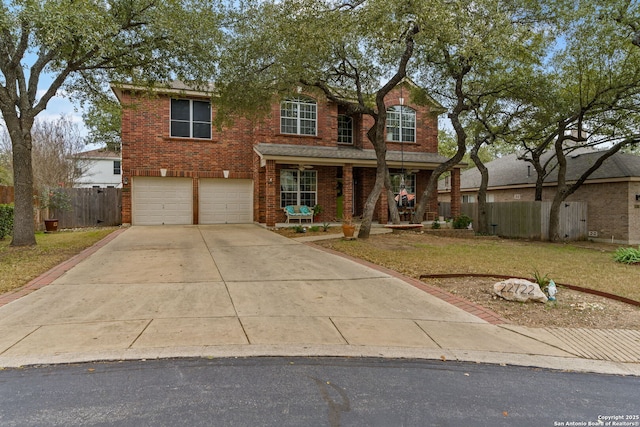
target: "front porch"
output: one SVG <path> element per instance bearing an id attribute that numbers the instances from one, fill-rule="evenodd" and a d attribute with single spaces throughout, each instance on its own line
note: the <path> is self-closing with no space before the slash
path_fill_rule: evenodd
<path id="1" fill-rule="evenodd" d="M 285 224 L 287 217 L 283 209 L 286 205 L 305 205 L 312 209 L 318 204 L 322 211 L 313 216 L 311 224 L 336 223 L 363 215 L 367 198 L 374 186 L 376 174 L 376 158 L 373 150 L 365 150 L 352 147 L 317 147 L 271 144 L 258 144 L 254 149 L 256 154 L 254 176 L 254 218 L 269 227 Z M 400 209 L 401 220 L 408 223 L 415 205 L 425 190 L 433 170 L 447 159 L 434 153 L 404 153 L 389 151 L 387 157 L 387 163 L 393 177 L 403 176 L 410 183 L 407 187 L 414 199 L 412 204 L 406 204 Z M 387 192 L 383 190 L 374 208 L 373 221 L 383 226 L 390 221 Z M 437 192 L 430 197 L 423 220 L 429 224 L 438 218 Z M 456 167 L 452 172 L 452 188 L 458 188 L 460 169 Z M 396 187 L 393 192 L 398 195 L 400 190 Z M 459 209 L 459 203 L 451 209 Z"/>

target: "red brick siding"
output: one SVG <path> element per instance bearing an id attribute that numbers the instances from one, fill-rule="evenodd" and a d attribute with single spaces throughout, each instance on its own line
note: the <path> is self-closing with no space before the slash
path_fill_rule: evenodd
<path id="1" fill-rule="evenodd" d="M 286 220 L 280 207 L 279 186 L 279 171 L 282 166 L 269 161 L 266 168 L 260 166 L 260 160 L 253 150 L 253 146 L 258 143 L 328 146 L 336 146 L 338 106 L 321 97 L 314 97 L 317 101 L 317 136 L 299 136 L 280 133 L 280 103 L 274 103 L 269 114 L 263 119 L 254 123 L 246 119 L 239 118 L 230 126 L 220 131 L 213 127 L 211 140 L 170 137 L 170 96 L 164 95 L 148 98 L 125 93 L 121 98 L 122 104 L 135 106 L 124 109 L 122 121 L 122 159 L 123 179 L 128 183 L 123 185 L 123 223 L 131 223 L 131 176 L 160 176 L 160 169 L 167 169 L 166 177 L 192 177 L 194 181 L 194 223 L 198 222 L 198 178 L 222 178 L 224 169 L 230 171 L 230 178 L 254 179 L 254 220 L 269 225 Z M 404 151 L 418 151 L 437 152 L 437 118 L 431 112 L 428 106 L 414 106 L 417 114 L 416 143 L 404 143 Z M 336 181 L 340 167 L 316 167 L 318 174 L 318 203 L 324 208 L 317 221 L 322 222 L 336 219 Z M 364 204 L 375 179 L 375 168 L 362 169 L 356 168 L 353 172 L 358 182 L 355 192 L 355 213 L 361 215 Z M 369 118 L 356 117 L 354 123 L 354 145 L 366 148 L 372 148 L 366 137 L 366 131 L 372 122 Z M 395 90 L 389 95 L 387 105 L 399 105 L 400 90 Z M 373 220 L 384 220 L 386 208 L 382 208 L 379 201 Z M 389 144 L 389 150 L 400 150 L 400 144 Z M 405 105 L 411 104 L 407 91 L 404 92 Z M 211 116 L 215 117 L 216 111 L 213 107 Z"/>
<path id="2" fill-rule="evenodd" d="M 433 114 L 429 106 L 414 105 L 411 101 L 407 88 L 402 93 L 405 100 L 403 105 L 413 108 L 416 112 L 416 143 L 399 143 L 387 141 L 387 146 L 389 151 L 399 151 L 404 144 L 403 150 L 409 152 L 438 152 L 438 129 L 437 116 Z M 366 136 L 366 132 L 374 123 L 373 119 L 369 116 L 365 116 L 362 121 L 360 138 L 362 142 L 362 148 L 373 149 L 373 146 Z M 385 99 L 385 106 L 390 107 L 400 105 L 400 89 L 394 89 Z"/>

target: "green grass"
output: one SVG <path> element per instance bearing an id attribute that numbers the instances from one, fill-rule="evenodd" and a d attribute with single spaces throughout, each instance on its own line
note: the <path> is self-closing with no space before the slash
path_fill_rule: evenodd
<path id="1" fill-rule="evenodd" d="M 37 245 L 32 247 L 10 247 L 11 236 L 0 241 L 0 294 L 17 289 L 51 268 L 88 248 L 118 228 L 112 227 L 75 231 L 62 231 L 55 233 L 36 233 L 36 239 Z"/>
<path id="2" fill-rule="evenodd" d="M 468 273 L 497 274 L 533 278 L 534 271 L 538 271 L 542 276 L 546 275 L 557 283 L 565 283 L 603 291 L 640 301 L 640 266 L 616 263 L 612 255 L 616 248 L 582 242 L 578 244 L 559 244 L 510 240 L 441 238 L 407 233 L 398 235 L 392 234 L 373 236 L 368 240 L 346 241 L 335 240 L 318 243 L 345 253 L 386 267 L 416 278 L 423 274 Z"/>
<path id="3" fill-rule="evenodd" d="M 628 264 L 635 264 L 640 263 L 640 246 L 638 249 L 632 248 L 618 248 L 614 254 L 614 258 L 616 262 Z"/>

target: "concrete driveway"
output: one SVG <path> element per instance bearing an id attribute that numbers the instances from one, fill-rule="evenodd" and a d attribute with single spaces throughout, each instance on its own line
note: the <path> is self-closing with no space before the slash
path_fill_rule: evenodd
<path id="1" fill-rule="evenodd" d="M 513 330 L 488 323 L 391 275 L 271 232 L 257 225 L 131 227 L 47 286 L 0 308 L 0 366 L 18 366 L 27 364 L 188 356 L 317 355 L 414 357 L 509 362 L 543 356 L 559 361 L 574 357 L 571 353 Z"/>

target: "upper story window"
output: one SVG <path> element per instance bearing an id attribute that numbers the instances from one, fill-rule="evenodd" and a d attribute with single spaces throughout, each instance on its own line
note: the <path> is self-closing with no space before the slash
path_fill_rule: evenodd
<path id="1" fill-rule="evenodd" d="M 113 162 L 113 174 L 116 175 L 120 175 L 121 173 L 121 161 L 117 160 Z"/>
<path id="2" fill-rule="evenodd" d="M 315 101 L 307 98 L 298 97 L 287 99 L 281 103 L 281 133 L 288 134 L 308 135 L 315 136 L 317 133 L 316 129 L 317 119 L 317 106 Z"/>
<path id="3" fill-rule="evenodd" d="M 353 118 L 349 116 L 345 115 L 338 115 L 338 138 L 337 142 L 344 144 L 353 144 Z"/>
<path id="4" fill-rule="evenodd" d="M 171 137 L 197 138 L 206 139 L 211 139 L 211 105 L 209 101 L 178 99 L 171 99 L 171 128 L 170 133 Z"/>
<path id="5" fill-rule="evenodd" d="M 416 142 L 416 111 L 406 106 L 395 106 L 389 108 L 387 111 L 387 141 L 396 142 Z"/>

